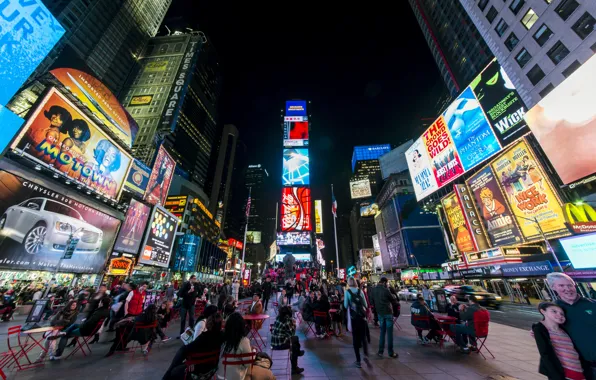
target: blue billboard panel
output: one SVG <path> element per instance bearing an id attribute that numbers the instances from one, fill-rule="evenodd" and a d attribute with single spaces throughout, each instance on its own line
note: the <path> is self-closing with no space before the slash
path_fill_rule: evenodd
<path id="1" fill-rule="evenodd" d="M 307 116 L 307 105 L 306 101 L 286 101 L 285 116 Z"/>
<path id="2" fill-rule="evenodd" d="M 453 103 L 442 113 L 446 123 L 450 134 L 459 154 L 461 162 L 465 171 L 469 170 L 479 164 L 499 151 L 501 147 L 482 109 L 471 88 L 467 87 Z"/>
<path id="3" fill-rule="evenodd" d="M 59 40 L 66 31 L 52 15 L 40 0 L 26 1 L 14 1 L 5 1 L 0 4 L 0 26 L 1 36 L 0 47 L 2 51 L 0 55 L 0 99 L 0 104 L 5 105 L 11 98 Z"/>
<path id="4" fill-rule="evenodd" d="M 284 149 L 283 154 L 283 168 L 282 181 L 284 186 L 299 185 L 309 185 L 310 174 L 309 169 L 309 158 L 308 149 L 302 148 L 298 148 L 296 149 Z"/>
<path id="5" fill-rule="evenodd" d="M 0 135 L 0 156 L 3 152 L 7 147 L 13 138 L 20 129 L 24 122 L 24 120 L 6 108 L 0 105 L 0 125 L 2 129 L 2 133 Z"/>

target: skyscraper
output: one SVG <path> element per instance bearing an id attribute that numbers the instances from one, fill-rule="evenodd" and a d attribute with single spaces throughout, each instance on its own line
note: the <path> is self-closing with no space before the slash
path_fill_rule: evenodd
<path id="1" fill-rule="evenodd" d="M 245 177 L 245 185 L 248 193 L 248 189 L 250 188 L 251 199 L 249 219 L 248 222 L 248 231 L 257 231 L 262 233 L 265 229 L 267 214 L 266 209 L 266 205 L 271 204 L 270 200 L 266 198 L 267 183 L 269 178 L 269 174 L 265 168 L 260 164 L 252 164 L 248 166 Z M 246 207 L 246 200 L 244 204 Z"/>
<path id="2" fill-rule="evenodd" d="M 452 1 L 426 0 L 408 0 L 447 87 L 452 96 L 460 92 L 488 63 L 493 56 L 487 45 L 458 0 Z"/>
<path id="3" fill-rule="evenodd" d="M 371 189 L 374 195 L 379 190 L 378 187 L 380 185 L 381 177 L 381 171 L 379 161 L 379 157 L 391 151 L 391 146 L 388 144 L 380 144 L 382 145 L 360 146 L 354 147 L 352 159 L 352 168 L 353 172 L 352 181 L 367 179 L 370 181 Z"/>
<path id="4" fill-rule="evenodd" d="M 236 148 L 238 136 L 238 130 L 234 125 L 230 124 L 224 125 L 219 145 L 219 150 L 215 161 L 216 165 L 212 182 L 211 196 L 209 205 L 209 209 L 212 213 L 217 221 L 224 225 L 226 212 L 230 197 L 230 190 L 234 165 Z"/>

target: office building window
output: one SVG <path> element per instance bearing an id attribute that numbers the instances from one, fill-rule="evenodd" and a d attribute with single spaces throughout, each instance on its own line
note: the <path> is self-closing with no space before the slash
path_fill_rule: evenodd
<path id="1" fill-rule="evenodd" d="M 560 41 L 557 41 L 553 46 L 547 53 L 548 56 L 555 65 L 557 65 L 570 53 L 569 51 L 564 44 Z"/>
<path id="2" fill-rule="evenodd" d="M 576 70 L 581 66 L 580 62 L 576 60 L 564 70 L 563 69 L 562 73 L 566 78 L 568 77 Z"/>
<path id="3" fill-rule="evenodd" d="M 509 51 L 513 51 L 519 42 L 519 40 L 516 35 L 512 32 L 505 41 L 505 45 L 508 49 Z"/>
<path id="4" fill-rule="evenodd" d="M 483 12 L 487 6 L 489 2 L 489 0 L 480 0 L 478 4 L 478 6 Z"/>
<path id="5" fill-rule="evenodd" d="M 535 23 L 538 19 L 538 15 L 530 8 L 522 18 L 521 21 L 525 28 L 529 30 Z"/>
<path id="6" fill-rule="evenodd" d="M 559 5 L 555 8 L 555 13 L 557 13 L 563 20 L 567 20 L 572 13 L 576 10 L 579 5 L 577 1 L 575 0 L 562 0 Z"/>
<path id="7" fill-rule="evenodd" d="M 522 9 L 525 4 L 525 0 L 512 0 L 514 1 L 510 4 L 509 9 L 512 11 L 514 15 L 517 15 L 521 9 Z"/>
<path id="8" fill-rule="evenodd" d="M 533 85 L 535 85 L 540 82 L 540 81 L 545 75 L 541 68 L 536 64 L 530 70 L 527 74 L 527 76 L 530 81 Z"/>
<path id="9" fill-rule="evenodd" d="M 508 24 L 502 19 L 501 19 L 495 28 L 496 33 L 501 37 L 503 36 L 505 32 L 508 28 Z"/>
<path id="10" fill-rule="evenodd" d="M 551 84 L 553 83 L 550 83 L 544 87 L 539 93 L 539 95 L 543 98 L 554 89 L 554 86 Z"/>
<path id="11" fill-rule="evenodd" d="M 577 21 L 572 27 L 575 33 L 583 40 L 594 30 L 596 23 L 595 19 L 589 12 L 585 12 Z"/>
<path id="12" fill-rule="evenodd" d="M 524 47 L 518 54 L 515 58 L 517 62 L 520 66 L 522 68 L 530 61 L 532 57 Z"/>
<path id="13" fill-rule="evenodd" d="M 542 24 L 534 34 L 533 37 L 537 43 L 541 46 L 543 46 L 550 38 L 553 34 L 553 32 L 545 25 L 547 24 Z"/>
<path id="14" fill-rule="evenodd" d="M 491 7 L 486 16 L 487 19 L 491 25 L 498 14 L 498 12 L 494 6 L 491 6 Z"/>

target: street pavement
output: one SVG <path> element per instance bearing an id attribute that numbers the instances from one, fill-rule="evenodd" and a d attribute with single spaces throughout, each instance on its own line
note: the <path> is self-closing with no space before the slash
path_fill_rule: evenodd
<path id="1" fill-rule="evenodd" d="M 376 356 L 379 338 L 379 329 L 371 327 L 370 357 L 359 370 L 355 366 L 351 335 L 347 334 L 339 338 L 335 337 L 322 340 L 315 338 L 310 332 L 305 339 L 303 325 L 298 335 L 306 354 L 299 359 L 299 365 L 305 368 L 305 373 L 292 379 L 348 379 L 456 380 L 496 379 L 503 380 L 521 379 L 525 380 L 546 379 L 537 373 L 539 357 L 534 341 L 527 330 L 491 322 L 487 346 L 497 358 L 493 359 L 489 354 L 486 360 L 474 353 L 467 355 L 456 352 L 452 343 L 447 343 L 443 349 L 437 346 L 422 346 L 417 343 L 415 330 L 410 324 L 409 305 L 402 301 L 403 313 L 398 322 L 403 330 L 394 331 L 394 339 L 398 360 L 386 357 L 380 358 Z M 175 339 L 155 346 L 147 359 L 137 356 L 133 362 L 130 354 L 117 354 L 109 358 L 103 358 L 110 345 L 107 341 L 113 336 L 105 333 L 99 344 L 92 345 L 93 353 L 86 358 L 78 354 L 71 359 L 45 363 L 45 367 L 19 372 L 9 372 L 7 378 L 21 380 L 46 380 L 76 379 L 95 380 L 160 379 L 175 353 L 182 343 Z M 287 353 L 275 352 L 273 370 L 279 380 L 286 378 Z M 16 320 L 0 325 L 0 349 L 6 350 L 6 333 L 8 326 L 17 324 L 25 317 L 17 317 Z M 276 315 L 269 309 L 271 317 L 262 327 L 261 333 L 268 342 L 269 326 Z M 180 326 L 173 323 L 166 333 L 174 337 Z M 34 351 L 30 357 L 38 357 Z"/>
<path id="2" fill-rule="evenodd" d="M 499 310 L 488 309 L 491 315 L 491 320 L 494 322 L 530 331 L 532 324 L 542 319 L 537 307 L 537 306 L 524 305 L 505 303 L 503 303 Z"/>

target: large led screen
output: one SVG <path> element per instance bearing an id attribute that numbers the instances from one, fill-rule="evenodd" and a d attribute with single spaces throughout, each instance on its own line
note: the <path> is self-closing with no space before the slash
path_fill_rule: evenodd
<path id="1" fill-rule="evenodd" d="M 307 116 L 307 112 L 306 108 L 307 106 L 306 101 L 286 101 L 285 116 Z"/>
<path id="2" fill-rule="evenodd" d="M 64 253 L 70 236 L 78 238 L 72 258 L 62 260 L 60 270 L 64 272 L 79 273 L 98 273 L 102 269 L 115 238 L 121 221 L 77 200 L 28 180 L 0 170 L 0 267 L 13 269 L 54 271 Z"/>
<path id="3" fill-rule="evenodd" d="M 144 199 L 151 204 L 158 204 L 165 205 L 169 189 L 175 171 L 176 161 L 170 156 L 162 145 L 159 149 L 147 186 Z"/>
<path id="4" fill-rule="evenodd" d="M 46 167 L 60 172 L 74 180 L 89 186 L 109 198 L 118 199 L 132 159 L 129 155 L 119 148 L 115 142 L 86 116 L 81 113 L 68 99 L 53 88 L 48 93 L 30 117 L 12 146 L 15 151 Z"/>
<path id="5" fill-rule="evenodd" d="M 364 179 L 362 180 L 350 181 L 350 194 L 352 199 L 356 199 L 370 197 L 372 196 L 370 181 L 369 179 Z"/>
<path id="6" fill-rule="evenodd" d="M 596 97 L 596 56 L 590 59 L 580 67 L 570 76 L 553 90 L 526 114 L 527 123 L 564 184 L 568 184 L 590 175 L 596 172 L 596 154 L 594 154 L 596 138 L 596 108 L 594 104 Z"/>
<path id="7" fill-rule="evenodd" d="M 277 235 L 277 246 L 300 245 L 310 245 L 311 239 L 310 232 L 278 232 Z"/>
<path id="8" fill-rule="evenodd" d="M 282 231 L 286 232 L 291 231 L 312 231 L 311 216 L 311 197 L 310 188 L 300 187 L 287 187 L 282 189 L 281 218 L 281 223 Z"/>
<path id="9" fill-rule="evenodd" d="M 308 149 L 300 148 L 295 149 L 283 149 L 283 168 L 282 181 L 284 186 L 293 185 L 309 185 L 310 174 L 309 167 L 309 154 Z"/>
<path id="10" fill-rule="evenodd" d="M 140 263 L 163 267 L 168 267 L 177 230 L 178 224 L 178 218 L 168 212 L 160 206 L 155 206 L 153 212 L 144 241 L 142 252 L 139 258 Z"/>
<path id="11" fill-rule="evenodd" d="M 137 254 L 140 247 L 144 231 L 151 211 L 150 207 L 133 199 L 132 198 L 127 212 L 125 221 L 120 230 L 114 246 L 115 251 Z"/>
<path id="12" fill-rule="evenodd" d="M 441 187 L 451 182 L 463 174 L 464 170 L 458 153 L 449 132 L 443 116 L 439 117 L 423 135 L 423 141 L 431 163 L 433 173 L 438 186 Z"/>
<path id="13" fill-rule="evenodd" d="M 322 201 L 320 200 L 315 200 L 315 230 L 316 234 L 323 234 L 323 220 Z"/>
<path id="14" fill-rule="evenodd" d="M 80 101 L 116 135 L 126 146 L 131 147 L 139 128 L 135 121 L 120 103 L 115 95 L 100 81 L 94 77 L 84 72 L 70 68 L 59 68 L 51 71 L 51 74 L 57 79 Z"/>
<path id="15" fill-rule="evenodd" d="M 0 157 L 8 146 L 23 124 L 24 120 L 12 112 L 8 109 L 0 105 L 0 125 L 2 125 L 2 132 L 0 135 Z"/>
<path id="16" fill-rule="evenodd" d="M 284 121 L 284 146 L 288 147 L 292 147 L 294 146 L 299 147 L 304 146 L 308 146 L 309 132 L 309 126 L 308 121 Z"/>
<path id="17" fill-rule="evenodd" d="M 575 269 L 589 269 L 596 268 L 596 255 L 593 254 L 596 252 L 596 233 L 592 234 L 588 234 L 560 239 L 560 243 L 565 251 Z"/>
<path id="18" fill-rule="evenodd" d="M 422 138 L 418 138 L 408 149 L 405 154 L 407 163 L 412 180 L 417 200 L 419 200 L 431 194 L 439 188 L 431 168 L 430 162 Z"/>
<path id="19" fill-rule="evenodd" d="M 59 40 L 66 31 L 53 16 L 51 12 L 44 6 L 42 1 L 14 1 L 3 1 L 0 5 L 1 12 L 0 23 L 0 29 L 2 36 L 0 62 L 0 105 L 6 105 L 13 96 Z"/>
<path id="20" fill-rule="evenodd" d="M 511 208 L 523 235 L 529 241 L 543 240 L 542 235 L 536 223 L 538 221 L 545 236 L 550 239 L 570 235 L 565 223 L 564 214 L 560 200 L 550 183 L 544 171 L 525 140 L 521 140 L 491 162 L 491 167 L 495 174 L 498 182 Z"/>

